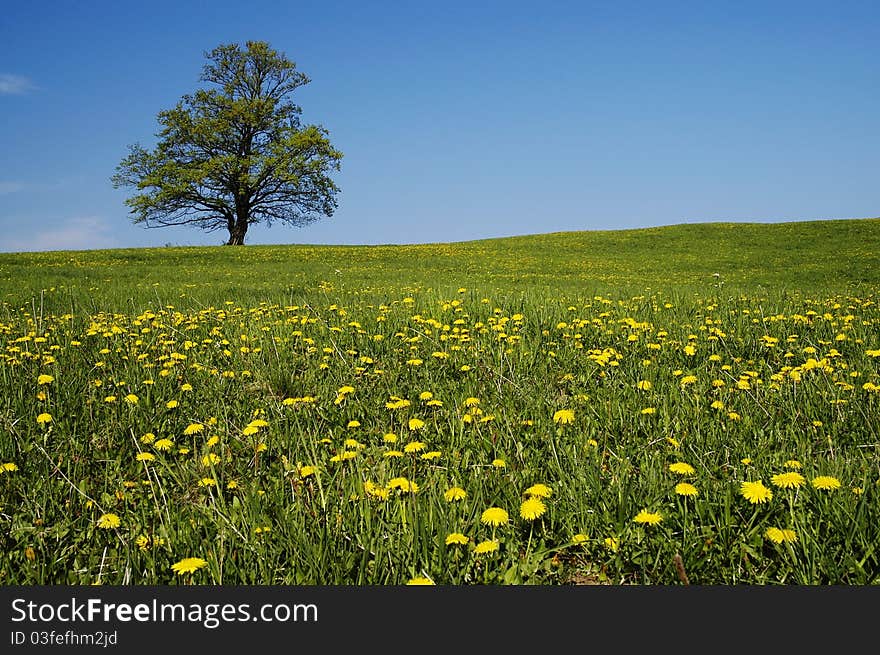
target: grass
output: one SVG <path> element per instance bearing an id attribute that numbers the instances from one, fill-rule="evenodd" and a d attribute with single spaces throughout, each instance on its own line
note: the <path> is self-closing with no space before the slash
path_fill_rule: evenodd
<path id="1" fill-rule="evenodd" d="M 627 231 L 546 234 L 471 242 L 412 246 L 266 246 L 0 254 L 0 584 L 393 584 L 429 580 L 437 584 L 876 584 L 880 578 L 880 460 L 878 456 L 880 218 L 771 224 L 695 224 Z M 171 566 L 188 558 L 200 558 L 178 573 Z"/>

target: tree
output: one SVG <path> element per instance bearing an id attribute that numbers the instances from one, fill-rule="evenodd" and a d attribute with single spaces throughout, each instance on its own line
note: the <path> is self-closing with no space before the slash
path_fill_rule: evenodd
<path id="1" fill-rule="evenodd" d="M 126 200 L 135 223 L 153 227 L 190 224 L 207 231 L 228 229 L 228 245 L 243 245 L 248 228 L 253 223 L 303 225 L 332 214 L 337 206 L 336 195 L 339 189 L 328 175 L 339 170 L 342 154 L 330 144 L 327 130 L 318 125 L 301 125 L 301 108 L 289 100 L 293 92 L 310 81 L 290 60 L 261 41 L 247 41 L 245 50 L 236 44 L 221 45 L 205 55 L 208 60 L 200 79 L 215 86 L 182 97 L 175 108 L 159 112 L 157 120 L 161 126 L 156 147 L 151 152 L 137 144 L 129 146 L 129 154 L 121 162 L 111 180 L 114 187 L 134 187 L 138 192 Z"/>

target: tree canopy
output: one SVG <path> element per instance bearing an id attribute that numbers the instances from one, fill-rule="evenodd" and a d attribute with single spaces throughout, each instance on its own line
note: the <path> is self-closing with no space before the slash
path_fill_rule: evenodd
<path id="1" fill-rule="evenodd" d="M 129 154 L 120 162 L 111 180 L 115 188 L 132 187 L 137 191 L 126 200 L 135 223 L 150 227 L 192 225 L 207 231 L 228 229 L 227 245 L 243 245 L 249 226 L 257 223 L 303 225 L 333 214 L 339 189 L 329 175 L 339 169 L 343 154 L 331 145 L 328 131 L 319 125 L 302 125 L 301 108 L 289 99 L 295 90 L 311 81 L 288 58 L 261 41 L 248 41 L 244 48 L 236 44 L 221 45 L 205 55 L 207 60 L 200 79 L 211 86 L 183 96 L 175 107 L 158 113 L 160 127 L 155 148 L 150 151 L 139 144 L 129 145 Z"/>

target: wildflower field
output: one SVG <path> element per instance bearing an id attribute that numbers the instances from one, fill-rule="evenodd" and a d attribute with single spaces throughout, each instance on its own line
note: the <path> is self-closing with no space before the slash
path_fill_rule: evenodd
<path id="1" fill-rule="evenodd" d="M 560 233 L 461 243 L 408 246 L 286 246 L 206 247 L 0 254 L 0 584 L 582 584 L 877 584 L 880 576 L 880 219 L 772 224 L 701 224 L 616 232 Z"/>

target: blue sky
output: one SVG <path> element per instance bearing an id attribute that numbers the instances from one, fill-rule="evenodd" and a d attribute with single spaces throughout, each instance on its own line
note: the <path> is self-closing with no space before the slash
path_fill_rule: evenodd
<path id="1" fill-rule="evenodd" d="M 221 2 L 9 2 L 0 15 L 0 251 L 219 244 L 226 236 L 185 227 L 150 229 L 132 225 L 124 201 L 131 191 L 112 188 L 109 179 L 130 143 L 155 144 L 156 114 L 198 87 L 205 52 L 222 43 L 266 40 L 313 80 L 294 95 L 306 122 L 322 124 L 345 157 L 336 180 L 341 188 L 337 213 L 307 227 L 251 228 L 247 243 L 367 244 L 441 242 L 567 230 L 618 229 L 703 221 L 773 221 L 880 217 L 880 83 L 880 3 L 872 2 L 332 2 Z"/>

